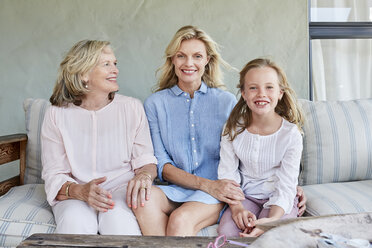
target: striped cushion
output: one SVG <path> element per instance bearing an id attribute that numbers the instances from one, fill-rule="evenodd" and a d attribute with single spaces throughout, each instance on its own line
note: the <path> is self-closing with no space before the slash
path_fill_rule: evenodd
<path id="1" fill-rule="evenodd" d="M 353 213 L 372 212 L 372 180 L 363 180 L 365 181 L 360 181 L 340 183 L 335 183 L 311 185 L 302 186 L 308 199 L 307 204 L 306 203 L 307 208 L 306 212 L 311 215 L 320 216 L 318 215 L 338 214 Z"/>
<path id="2" fill-rule="evenodd" d="M 28 138 L 26 154 L 26 165 L 25 180 L 25 184 L 30 183 L 43 183 L 41 176 L 42 165 L 41 160 L 41 152 L 40 135 L 42 123 L 44 118 L 45 110 L 50 104 L 49 102 L 43 99 L 26 99 L 23 104 L 25 112 L 26 128 Z"/>
<path id="3" fill-rule="evenodd" d="M 21 186 L 14 187 L 6 194 L 0 198 L 0 247 L 15 247 L 23 240 L 34 233 L 53 233 L 55 229 L 55 225 L 54 218 L 49 205 L 46 200 L 46 197 L 43 184 L 29 184 Z"/>
<path id="4" fill-rule="evenodd" d="M 300 101 L 304 111 L 306 120 L 304 127 L 304 145 L 302 159 L 303 171 L 301 175 L 300 182 L 304 185 L 372 179 L 372 99 L 360 99 L 362 100 L 344 101 L 339 101 L 313 102 L 305 100 Z"/>
<path id="5" fill-rule="evenodd" d="M 197 233 L 197 236 L 218 236 L 217 230 L 218 224 L 214 224 L 216 225 L 212 225 L 204 228 Z"/>

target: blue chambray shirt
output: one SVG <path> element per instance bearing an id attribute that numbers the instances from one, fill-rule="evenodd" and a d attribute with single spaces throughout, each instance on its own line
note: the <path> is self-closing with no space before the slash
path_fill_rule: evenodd
<path id="1" fill-rule="evenodd" d="M 219 162 L 220 140 L 223 127 L 232 109 L 236 103 L 236 99 L 234 95 L 229 92 L 216 88 L 210 88 L 202 81 L 200 89 L 194 92 L 194 98 L 190 98 L 189 93 L 183 91 L 177 86 L 154 93 L 144 103 L 145 110 L 149 123 L 155 155 L 158 161 L 158 176 L 163 182 L 162 173 L 165 163 L 169 163 L 192 174 L 213 180 L 217 180 L 217 169 Z M 179 202 L 196 201 L 211 204 L 217 204 L 219 201 L 203 191 L 187 189 L 172 184 L 167 186 L 159 186 L 171 201 Z"/>

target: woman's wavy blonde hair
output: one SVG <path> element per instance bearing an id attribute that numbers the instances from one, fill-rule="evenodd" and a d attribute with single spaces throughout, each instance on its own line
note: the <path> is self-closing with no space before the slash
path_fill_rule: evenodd
<path id="1" fill-rule="evenodd" d="M 110 42 L 106 41 L 90 40 L 83 40 L 76 43 L 68 52 L 60 64 L 60 65 L 56 82 L 50 101 L 52 105 L 60 106 L 64 106 L 69 103 L 73 103 L 76 105 L 80 105 L 85 94 L 89 93 L 89 89 L 85 88 L 86 82 L 83 81 L 82 77 L 97 65 L 101 54 L 104 48 L 110 45 Z M 108 95 L 109 99 L 113 99 L 115 93 L 113 92 Z"/>
<path id="2" fill-rule="evenodd" d="M 207 34 L 202 30 L 194 26 L 188 26 L 183 27 L 178 30 L 170 42 L 165 51 L 165 56 L 166 62 L 156 71 L 161 73 L 155 91 L 159 91 L 165 89 L 170 88 L 177 84 L 178 80 L 172 60 L 173 56 L 177 53 L 181 45 L 182 41 L 186 40 L 195 39 L 202 41 L 205 44 L 207 55 L 209 58 L 209 62 L 205 67 L 205 71 L 201 79 L 210 87 L 217 88 L 225 88 L 225 86 L 222 81 L 223 81 L 223 77 L 222 72 L 220 68 L 220 64 L 230 69 L 232 68 L 229 64 L 222 59 L 219 50 L 218 44 Z"/>
<path id="3" fill-rule="evenodd" d="M 240 92 L 244 91 L 244 77 L 250 69 L 256 68 L 269 67 L 275 70 L 277 73 L 279 81 L 279 86 L 283 93 L 282 98 L 278 102 L 278 103 L 274 111 L 288 121 L 297 125 L 301 133 L 304 120 L 304 116 L 300 107 L 298 104 L 295 92 L 291 88 L 284 72 L 276 63 L 269 59 L 265 58 L 257 58 L 247 63 L 240 73 L 240 78 L 239 83 L 237 86 Z M 223 135 L 228 135 L 231 141 L 234 140 L 237 135 L 243 132 L 245 128 L 248 128 L 252 120 L 252 113 L 242 96 L 241 96 L 238 102 L 233 109 L 228 119 L 224 130 Z"/>

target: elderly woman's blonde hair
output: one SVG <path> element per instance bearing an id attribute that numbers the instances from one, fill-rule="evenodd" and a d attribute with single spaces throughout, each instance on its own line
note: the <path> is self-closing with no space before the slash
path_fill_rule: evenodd
<path id="1" fill-rule="evenodd" d="M 291 123 L 296 124 L 302 134 L 302 128 L 304 121 L 304 116 L 301 108 L 298 103 L 296 95 L 294 91 L 290 86 L 285 73 L 275 62 L 267 58 L 257 58 L 247 63 L 240 73 L 240 78 L 239 83 L 237 86 L 240 92 L 244 91 L 245 76 L 250 69 L 268 67 L 276 71 L 279 82 L 279 86 L 283 93 L 282 98 L 278 102 L 275 111 L 276 113 Z M 223 135 L 228 135 L 231 141 L 239 134 L 249 127 L 252 121 L 252 112 L 249 108 L 242 95 L 233 109 L 226 123 Z"/>
<path id="2" fill-rule="evenodd" d="M 178 80 L 172 60 L 173 56 L 177 53 L 181 45 L 182 41 L 186 40 L 195 39 L 202 41 L 205 44 L 207 56 L 209 57 L 209 62 L 205 67 L 205 71 L 201 79 L 210 87 L 216 88 L 220 87 L 224 88 L 223 80 L 223 76 L 220 67 L 221 64 L 227 68 L 232 68 L 229 64 L 222 59 L 220 54 L 218 44 L 212 40 L 212 38 L 202 30 L 194 26 L 184 26 L 177 31 L 173 38 L 170 42 L 165 51 L 165 56 L 166 60 L 164 64 L 157 70 L 161 72 L 156 90 L 157 91 L 165 89 L 170 88 L 177 84 Z"/>
<path id="3" fill-rule="evenodd" d="M 110 45 L 110 42 L 106 41 L 90 40 L 83 40 L 76 43 L 68 52 L 60 64 L 60 65 L 56 82 L 50 101 L 52 105 L 60 106 L 64 106 L 69 103 L 73 103 L 76 105 L 80 105 L 84 95 L 88 93 L 89 89 L 85 88 L 86 84 L 83 80 L 83 76 L 96 66 L 104 48 Z M 114 95 L 114 92 L 109 94 L 109 99 L 113 99 Z"/>

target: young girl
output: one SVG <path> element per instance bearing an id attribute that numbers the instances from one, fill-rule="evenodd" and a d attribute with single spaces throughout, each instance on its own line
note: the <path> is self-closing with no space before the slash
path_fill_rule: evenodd
<path id="1" fill-rule="evenodd" d="M 303 122 L 303 115 L 298 107 L 294 92 L 289 86 L 284 72 L 271 60 L 259 58 L 249 62 L 240 73 L 240 82 L 238 86 L 242 96 L 231 113 L 225 127 L 221 141 L 220 161 L 218 171 L 218 179 L 231 179 L 240 184 L 246 199 L 236 204 L 229 204 L 229 208 L 224 212 L 219 225 L 218 232 L 227 236 L 259 236 L 264 232 L 255 226 L 255 225 L 277 220 L 283 218 L 295 218 L 298 212 L 296 190 L 302 147 L 301 127 Z"/>

